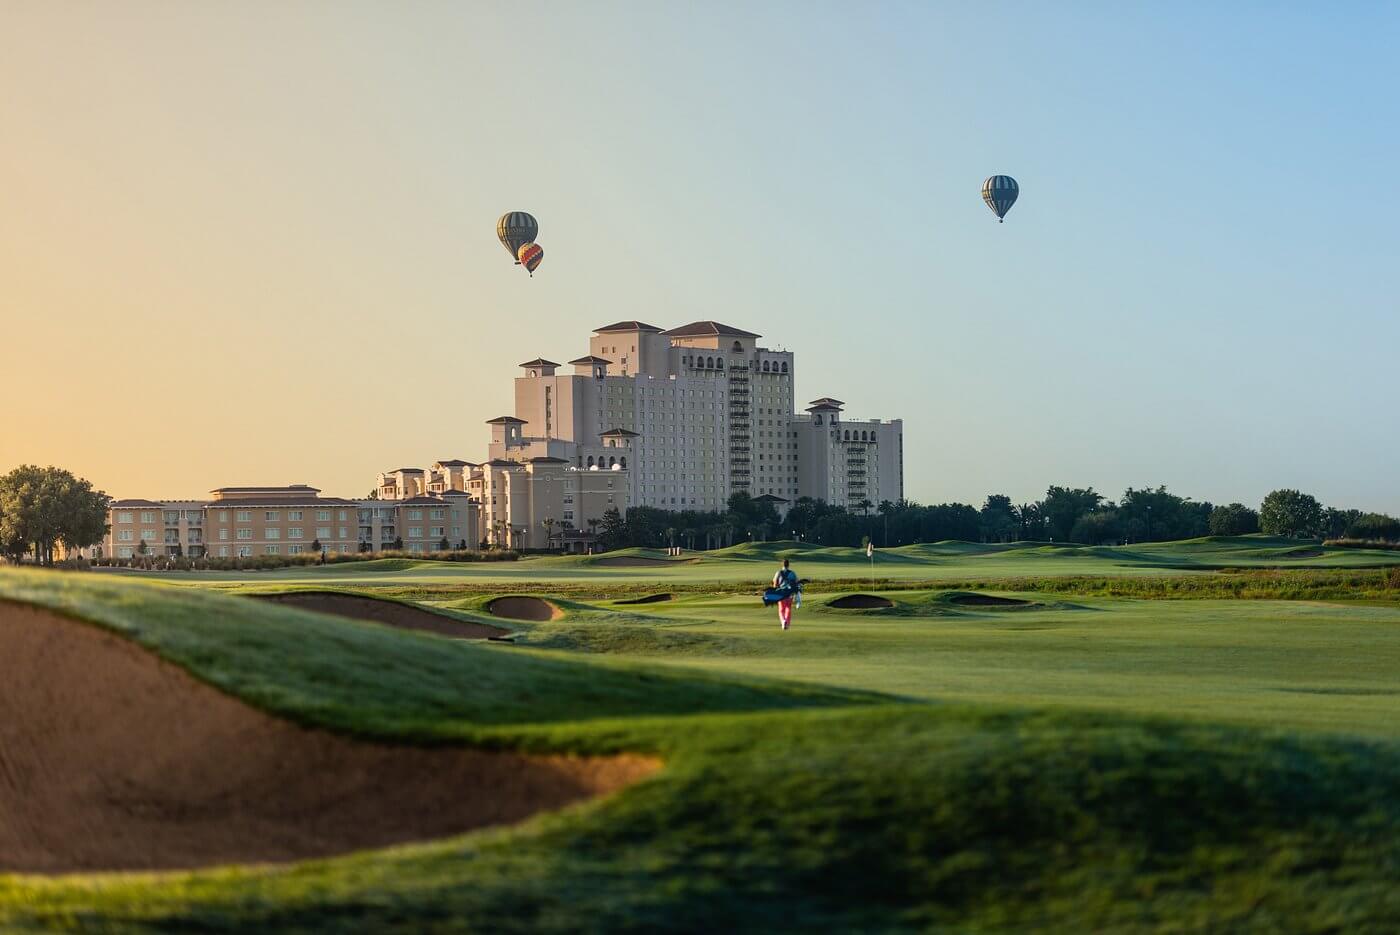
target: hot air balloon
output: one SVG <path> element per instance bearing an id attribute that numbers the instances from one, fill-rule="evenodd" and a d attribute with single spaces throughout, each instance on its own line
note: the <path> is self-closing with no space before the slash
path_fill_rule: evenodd
<path id="1" fill-rule="evenodd" d="M 525 212 L 513 211 L 502 215 L 497 224 L 498 239 L 513 258 L 517 258 L 521 247 L 534 241 L 538 234 L 538 223 L 533 216 Z"/>
<path id="2" fill-rule="evenodd" d="M 1000 223 L 1017 199 L 1020 187 L 1014 178 L 1004 175 L 994 175 L 985 181 L 982 188 L 982 195 L 985 202 L 996 215 Z"/>
<path id="3" fill-rule="evenodd" d="M 521 246 L 518 253 L 518 263 L 525 266 L 531 277 L 542 261 L 544 254 L 542 247 L 534 243 L 526 243 Z"/>

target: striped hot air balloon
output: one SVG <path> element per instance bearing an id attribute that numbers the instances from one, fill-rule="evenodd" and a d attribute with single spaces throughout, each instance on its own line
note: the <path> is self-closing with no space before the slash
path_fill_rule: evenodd
<path id="1" fill-rule="evenodd" d="M 544 253 L 542 247 L 534 243 L 526 243 L 521 246 L 517 255 L 519 264 L 524 265 L 531 277 L 542 261 Z"/>
<path id="2" fill-rule="evenodd" d="M 498 239 L 513 258 L 518 258 L 521 247 L 534 241 L 538 234 L 538 223 L 532 215 L 521 211 L 513 211 L 502 215 L 497 224 Z"/>
<path id="3" fill-rule="evenodd" d="M 1019 186 L 1014 178 L 1004 175 L 995 175 L 985 180 L 982 189 L 982 196 L 986 204 L 996 215 L 1000 223 L 1016 201 L 1019 193 Z"/>

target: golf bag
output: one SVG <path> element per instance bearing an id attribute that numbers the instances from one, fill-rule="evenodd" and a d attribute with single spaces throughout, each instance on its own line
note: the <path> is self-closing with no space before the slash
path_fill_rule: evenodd
<path id="1" fill-rule="evenodd" d="M 801 579 L 793 585 L 786 585 L 782 587 L 766 589 L 763 596 L 763 602 L 765 606 L 771 606 L 789 598 L 794 598 L 796 603 L 800 604 L 802 588 L 807 583 L 807 579 Z"/>

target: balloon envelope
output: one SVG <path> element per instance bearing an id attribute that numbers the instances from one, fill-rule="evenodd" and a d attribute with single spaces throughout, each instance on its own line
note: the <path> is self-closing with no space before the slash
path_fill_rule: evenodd
<path id="1" fill-rule="evenodd" d="M 524 265 L 528 272 L 532 275 L 542 261 L 544 253 L 543 249 L 536 243 L 528 243 L 521 246 L 518 252 L 517 257 L 520 264 Z"/>
<path id="2" fill-rule="evenodd" d="M 1019 193 L 1019 186 L 1014 178 L 1004 175 L 994 175 L 986 180 L 982 188 L 982 194 L 984 201 L 995 214 L 1000 221 L 1015 203 Z"/>
<path id="3" fill-rule="evenodd" d="M 536 240 L 538 232 L 538 223 L 533 216 L 525 212 L 513 211 L 502 215 L 497 224 L 498 239 L 513 258 L 517 257 L 521 247 Z"/>

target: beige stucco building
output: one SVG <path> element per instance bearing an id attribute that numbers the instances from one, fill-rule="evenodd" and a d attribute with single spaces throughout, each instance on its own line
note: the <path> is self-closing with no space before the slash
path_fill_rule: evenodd
<path id="1" fill-rule="evenodd" d="M 760 347 L 758 334 L 713 321 L 701 321 L 667 330 L 639 321 L 621 321 L 595 330 L 589 340 L 589 354 L 570 361 L 571 372 L 561 372 L 562 365 L 541 356 L 520 365 L 524 373 L 515 380 L 515 414 L 493 419 L 488 453 L 493 461 L 527 462 L 540 457 L 562 459 L 581 471 L 624 471 L 629 503 L 668 509 L 719 510 L 736 491 L 774 499 L 781 507 L 804 495 L 855 508 L 862 500 L 898 500 L 903 496 L 902 420 L 866 421 L 851 425 L 859 442 L 848 441 L 838 401 L 833 411 L 797 413 L 794 401 L 795 362 L 793 352 Z M 832 421 L 841 423 L 840 435 L 831 435 Z M 825 397 L 812 407 L 832 402 Z"/>
<path id="2" fill-rule="evenodd" d="M 451 547 L 478 545 L 479 533 L 476 504 L 461 490 L 440 496 L 418 495 L 400 501 L 358 500 L 321 496 L 317 489 L 303 484 L 283 487 L 229 487 L 212 490 L 210 499 L 199 501 L 158 501 L 135 499 L 114 501 L 109 510 L 110 531 L 103 543 L 103 554 L 120 558 L 140 556 L 235 557 L 300 554 L 319 546 L 327 552 L 379 551 L 394 548 L 423 552 L 440 549 L 444 541 Z"/>
<path id="3" fill-rule="evenodd" d="M 846 420 L 841 401 L 825 396 L 796 411 L 794 353 L 760 346 L 760 335 L 714 321 L 699 321 L 668 330 L 632 319 L 597 328 L 588 339 L 588 353 L 564 365 L 540 356 L 523 364 L 514 386 L 515 413 L 490 419 L 486 461 L 440 460 L 426 468 L 402 467 L 379 474 L 372 500 L 331 498 L 308 486 L 219 488 L 208 501 L 122 500 L 113 504 L 107 554 L 128 558 L 146 541 L 148 554 L 235 556 L 298 553 L 317 542 L 329 551 L 434 550 L 442 546 L 589 549 L 606 511 L 640 505 L 670 510 L 722 510 L 735 492 L 772 500 L 781 510 L 803 495 L 853 509 L 903 497 L 902 420 Z"/>

